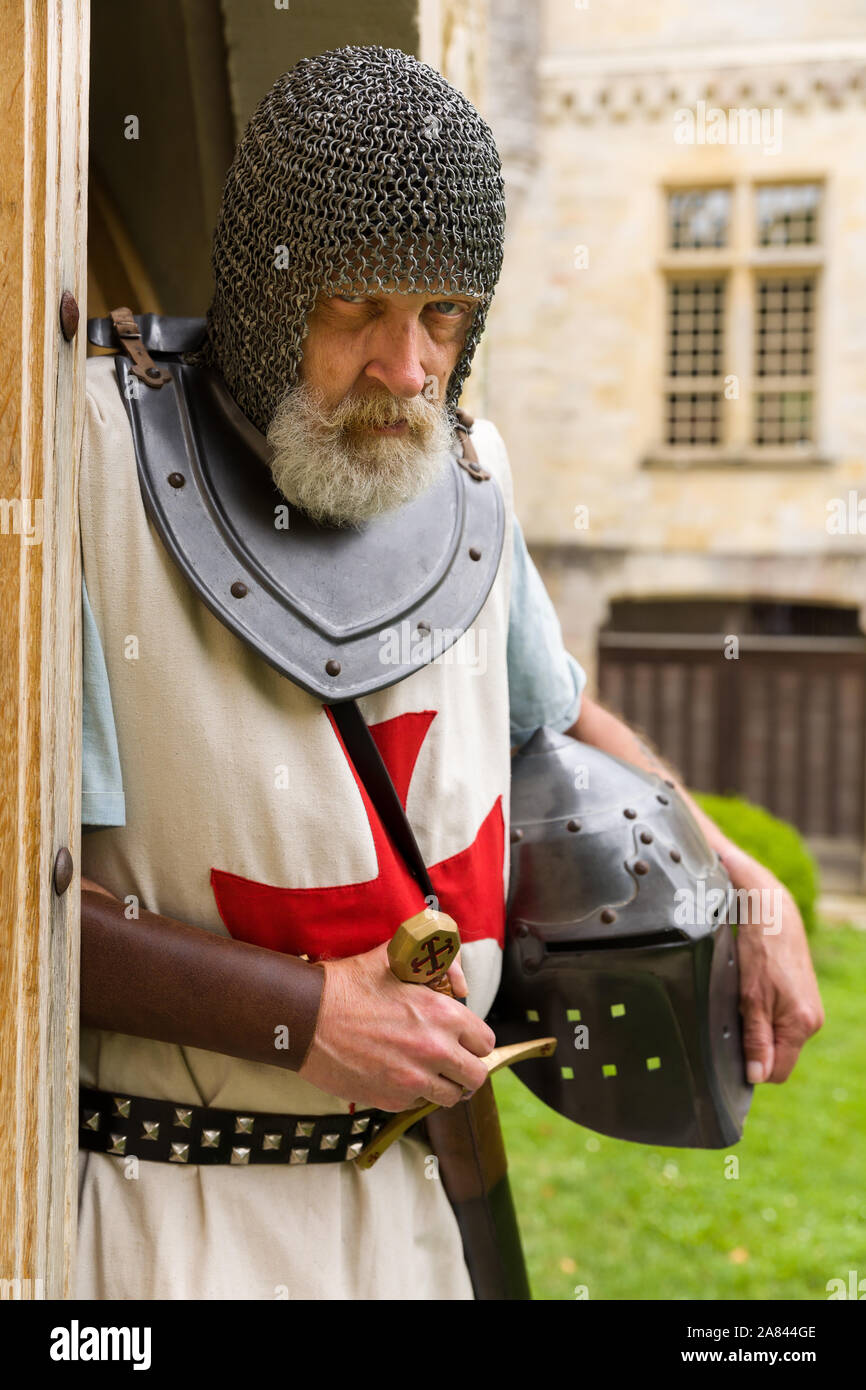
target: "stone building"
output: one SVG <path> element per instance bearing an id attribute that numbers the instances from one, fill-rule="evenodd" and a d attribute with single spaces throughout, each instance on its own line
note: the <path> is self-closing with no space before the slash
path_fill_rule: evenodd
<path id="1" fill-rule="evenodd" d="M 506 161 L 509 213 L 505 269 L 486 334 L 484 408 L 506 438 L 515 477 L 518 515 L 559 613 L 568 646 L 589 671 L 590 689 L 648 733 L 696 788 L 740 792 L 798 824 L 819 854 L 827 886 L 860 887 L 863 877 L 866 668 L 866 160 L 866 3 L 832 0 L 818 9 L 777 0 L 716 6 L 685 0 L 655 0 L 652 6 L 552 0 L 533 6 L 494 0 L 490 9 L 487 111 Z"/>

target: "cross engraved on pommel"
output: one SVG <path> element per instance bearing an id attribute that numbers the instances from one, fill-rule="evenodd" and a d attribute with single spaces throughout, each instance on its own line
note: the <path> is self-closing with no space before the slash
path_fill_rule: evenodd
<path id="1" fill-rule="evenodd" d="M 427 955 L 413 958 L 411 962 L 411 968 L 416 975 L 426 969 L 426 973 L 431 976 L 439 973 L 443 967 L 440 963 L 439 958 L 440 951 L 445 958 L 449 954 L 451 942 L 442 942 L 440 937 L 436 935 L 431 937 L 425 944 Z"/>
<path id="2" fill-rule="evenodd" d="M 453 918 L 440 910 L 427 907 L 401 923 L 387 948 L 390 968 L 397 977 L 405 982 L 450 992 L 450 985 L 447 981 L 447 970 L 457 955 L 460 945 L 459 931 Z"/>

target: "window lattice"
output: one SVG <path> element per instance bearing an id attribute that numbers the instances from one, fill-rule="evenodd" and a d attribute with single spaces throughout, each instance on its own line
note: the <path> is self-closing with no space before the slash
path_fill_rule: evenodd
<path id="1" fill-rule="evenodd" d="M 813 435 L 813 404 L 812 375 L 814 368 L 816 282 L 814 276 L 761 277 L 756 284 L 756 375 L 762 383 L 755 397 L 754 442 L 759 445 L 794 445 L 811 443 Z"/>
<path id="2" fill-rule="evenodd" d="M 721 392 L 679 392 L 667 394 L 666 424 L 667 442 L 673 445 L 714 445 L 721 442 L 720 428 Z"/>
<path id="3" fill-rule="evenodd" d="M 818 218 L 821 190 L 818 184 L 770 185 L 759 186 L 757 193 L 758 239 L 760 246 L 787 246 L 816 244 L 818 240 Z"/>
<path id="4" fill-rule="evenodd" d="M 760 445 L 785 445 L 808 444 L 812 437 L 812 392 L 806 391 L 757 392 L 756 399 L 755 442 Z"/>
<path id="5" fill-rule="evenodd" d="M 709 247 L 721 248 L 727 245 L 730 214 L 730 189 L 679 190 L 668 195 L 669 247 L 673 249 L 695 249 Z"/>
<path id="6" fill-rule="evenodd" d="M 815 282 L 813 276 L 759 278 L 756 287 L 756 371 L 758 376 L 810 375 L 813 369 L 813 350 L 815 303 Z"/>
<path id="7" fill-rule="evenodd" d="M 679 280 L 675 278 L 668 283 L 668 376 L 713 376 L 721 374 L 724 319 L 724 279 Z"/>
<path id="8" fill-rule="evenodd" d="M 789 182 L 739 187 L 683 188 L 667 192 L 664 406 L 664 443 L 702 452 L 750 447 L 793 450 L 814 447 L 818 416 L 815 380 L 823 187 L 820 182 Z M 734 328 L 751 323 L 752 361 L 732 364 L 726 334 L 729 314 Z M 733 401 L 744 395 L 747 407 L 725 407 L 725 371 L 735 372 L 740 388 Z M 754 208 L 754 221 L 733 214 L 735 207 Z M 689 254 L 704 249 L 723 253 L 704 257 Z"/>

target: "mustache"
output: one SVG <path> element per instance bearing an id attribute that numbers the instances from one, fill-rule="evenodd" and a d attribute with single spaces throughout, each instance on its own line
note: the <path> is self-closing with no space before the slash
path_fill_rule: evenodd
<path id="1" fill-rule="evenodd" d="M 393 425 L 405 420 L 410 432 L 426 438 L 443 414 L 439 403 L 420 395 L 409 398 L 397 396 L 390 392 L 381 391 L 371 394 L 348 393 L 336 406 L 327 406 L 322 392 L 303 385 L 295 389 L 303 398 L 304 413 L 308 423 L 327 431 L 342 430 L 351 434 L 366 428 Z M 288 394 L 294 398 L 294 391 Z"/>
<path id="2" fill-rule="evenodd" d="M 356 524 L 406 503 L 432 484 L 447 467 L 454 448 L 453 425 L 444 404 L 420 395 L 406 399 L 385 390 L 345 396 L 336 406 L 328 405 L 321 390 L 301 381 L 288 390 L 280 402 L 266 434 L 271 453 L 268 463 L 276 486 L 288 500 L 315 519 L 340 524 Z M 394 424 L 405 419 L 408 427 L 391 435 L 374 434 L 369 426 Z"/>

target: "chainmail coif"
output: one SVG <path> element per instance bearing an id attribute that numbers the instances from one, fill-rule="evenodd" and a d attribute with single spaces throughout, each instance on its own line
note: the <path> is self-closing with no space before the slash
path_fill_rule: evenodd
<path id="1" fill-rule="evenodd" d="M 377 46 L 346 46 L 303 61 L 280 77 L 259 103 L 238 146 L 226 179 L 211 255 L 215 286 L 202 346 L 184 360 L 217 368 L 246 417 L 264 434 L 286 389 L 297 382 L 308 316 L 319 294 L 374 292 L 385 288 L 476 295 L 481 297 L 447 388 L 446 405 L 453 413 L 482 331 L 502 264 L 505 209 L 501 166 L 491 131 L 470 102 L 430 66 L 401 51 Z"/>

